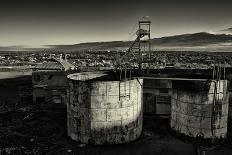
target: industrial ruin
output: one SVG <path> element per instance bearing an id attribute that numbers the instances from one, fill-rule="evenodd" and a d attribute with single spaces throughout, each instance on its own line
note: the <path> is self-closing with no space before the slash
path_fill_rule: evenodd
<path id="1" fill-rule="evenodd" d="M 33 102 L 42 103 L 50 102 L 62 104 L 66 104 L 65 100 L 66 98 L 67 78 L 66 79 L 67 74 L 75 68 L 74 65 L 73 65 L 66 60 L 62 60 L 62 54 L 59 59 L 53 58 L 51 58 L 49 62 L 47 62 L 40 64 L 36 65 L 33 69 L 32 75 L 33 95 Z"/>
<path id="2" fill-rule="evenodd" d="M 127 51 L 123 52 L 123 56 L 117 58 L 113 65 L 113 69 L 106 66 L 101 68 L 81 69 L 69 62 L 65 54 L 65 60 L 60 54 L 60 58 L 53 57 L 49 58 L 46 62 L 40 63 L 32 67 L 31 85 L 32 99 L 34 107 L 22 108 L 16 112 L 26 112 L 25 116 L 23 116 L 21 124 L 13 119 L 13 122 L 17 122 L 17 131 L 21 130 L 31 136 L 29 145 L 36 145 L 46 141 L 50 143 L 56 143 L 56 137 L 60 137 L 61 141 L 74 142 L 76 147 L 82 147 L 86 145 L 100 146 L 111 144 L 115 145 L 129 143 L 139 140 L 147 136 L 152 136 L 151 131 L 159 127 L 157 139 L 162 139 L 167 132 L 179 140 L 184 137 L 194 144 L 206 140 L 210 146 L 218 144 L 224 144 L 230 133 L 228 120 L 232 114 L 232 95 L 231 74 L 227 74 L 231 69 L 226 67 L 222 60 L 215 61 L 211 69 L 173 69 L 172 67 L 161 69 L 154 69 L 150 67 L 156 63 L 151 58 L 150 21 L 149 17 L 145 17 L 138 21 L 138 29 L 136 32 L 136 38 L 131 44 Z M 144 116 L 151 116 L 151 121 L 160 125 L 154 126 L 144 125 Z M 54 124 L 56 115 L 64 124 L 60 125 Z M 40 123 L 33 121 L 35 115 L 38 115 Z M 62 144 L 58 144 L 52 149 L 55 150 Z M 166 123 L 166 120 L 169 128 L 161 126 Z M 165 131 L 164 135 L 158 136 L 161 131 Z M 27 135 L 14 132 L 21 136 L 27 137 Z M 44 134 L 42 129 L 50 131 Z M 39 142 L 37 135 L 42 135 Z M 47 104 L 52 106 L 46 109 Z M 47 115 L 53 115 L 51 119 Z M 63 126 L 60 130 L 58 126 Z M 9 145 L 6 141 L 4 145 Z M 57 107 L 58 111 L 53 110 Z M 68 154 L 72 151 L 67 150 Z M 35 111 L 39 109 L 44 111 Z M 41 144 L 41 148 L 45 147 Z"/>
<path id="3" fill-rule="evenodd" d="M 113 73 L 95 72 L 83 72 L 68 75 L 67 104 L 67 125 L 68 135 L 72 139 L 81 143 L 90 144 L 117 144 L 129 142 L 137 139 L 140 135 L 142 130 L 143 114 L 153 114 L 163 116 L 170 116 L 170 125 L 173 130 L 189 137 L 208 139 L 212 139 L 212 143 L 217 139 L 226 138 L 227 130 L 228 109 L 229 99 L 227 87 L 228 83 L 225 77 L 225 68 L 217 66 L 213 70 L 211 79 L 209 76 L 202 79 L 195 77 L 189 73 L 188 77 L 177 77 L 167 74 L 152 74 L 149 67 L 150 59 L 149 53 L 150 49 L 150 20 L 146 17 L 139 22 L 139 29 L 137 32 L 137 37 L 123 57 L 116 64 L 116 69 Z"/>

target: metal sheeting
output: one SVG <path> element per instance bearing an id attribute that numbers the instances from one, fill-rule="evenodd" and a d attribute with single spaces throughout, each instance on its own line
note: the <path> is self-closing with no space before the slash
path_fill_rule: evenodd
<path id="1" fill-rule="evenodd" d="M 36 65 L 34 68 L 34 69 L 45 70 L 66 70 L 64 71 L 70 70 L 75 68 L 75 66 L 67 61 L 68 60 L 58 59 L 53 58 L 53 60 L 52 58 L 49 62 L 45 62 L 41 64 Z"/>

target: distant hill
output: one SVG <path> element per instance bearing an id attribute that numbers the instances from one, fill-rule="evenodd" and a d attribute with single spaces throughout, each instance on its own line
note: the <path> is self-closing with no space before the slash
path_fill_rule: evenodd
<path id="1" fill-rule="evenodd" d="M 201 33 L 187 34 L 173 36 L 165 37 L 154 39 L 152 39 L 152 43 L 157 46 L 205 46 L 213 44 L 226 43 L 232 43 L 232 35 L 220 34 L 213 34 L 202 32 Z"/>
<path id="2" fill-rule="evenodd" d="M 232 28 L 226 28 L 228 29 L 224 29 L 218 32 L 220 32 L 226 34 L 232 35 Z"/>
<path id="3" fill-rule="evenodd" d="M 26 47 L 19 45 L 15 46 L 6 46 L 0 47 L 0 51 L 12 51 L 24 49 Z"/>
<path id="4" fill-rule="evenodd" d="M 55 49 L 64 50 L 68 50 L 73 51 L 73 50 L 77 51 L 86 50 L 114 50 L 125 49 L 129 47 L 131 42 L 129 41 L 124 42 L 122 41 L 114 41 L 110 42 L 97 42 L 83 43 L 71 45 L 49 45 L 50 48 Z"/>
<path id="5" fill-rule="evenodd" d="M 151 45 L 153 49 L 172 50 L 211 50 L 215 51 L 219 50 L 226 51 L 232 51 L 232 35 L 220 34 L 212 34 L 204 32 L 199 32 L 201 33 L 187 34 L 157 38 L 155 38 L 151 39 Z M 121 41 L 114 41 L 110 42 L 102 42 L 84 43 L 72 45 L 56 45 L 50 46 L 50 48 L 58 50 L 78 51 L 83 50 L 124 50 L 128 48 L 132 42 L 130 41 L 125 42 Z"/>
<path id="6" fill-rule="evenodd" d="M 208 51 L 231 51 L 232 53 L 232 33 L 231 35 L 226 33 L 224 34 L 215 34 L 203 32 L 199 32 L 201 33 L 188 34 L 184 34 L 180 35 L 170 36 L 159 38 L 155 38 L 151 39 L 151 43 L 152 49 L 157 50 L 183 50 Z M 75 51 L 96 50 L 124 50 L 128 49 L 128 48 L 132 42 L 133 41 L 114 41 L 110 42 L 96 42 L 84 43 L 69 45 L 49 45 L 45 46 L 48 48 L 29 49 L 37 51 L 35 50 L 42 51 L 40 50 L 51 51 Z M 232 31 L 232 28 L 228 28 L 226 32 Z M 16 47 L 14 47 L 9 47 L 9 49 L 12 49 Z M 5 47 L 4 50 L 7 50 L 7 47 Z M 15 48 L 20 49 L 20 46 Z M 2 49 L 0 46 L 0 50 Z"/>

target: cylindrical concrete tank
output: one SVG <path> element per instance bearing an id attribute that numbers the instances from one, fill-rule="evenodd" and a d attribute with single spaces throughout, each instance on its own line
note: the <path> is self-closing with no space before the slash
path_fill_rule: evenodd
<path id="1" fill-rule="evenodd" d="M 216 138 L 225 138 L 227 131 L 228 108 L 228 104 L 227 81 L 225 80 L 218 81 L 173 81 L 173 89 L 171 115 L 171 127 L 176 131 L 191 137 Z"/>
<path id="2" fill-rule="evenodd" d="M 133 79 L 120 81 L 111 75 L 100 72 L 82 72 L 84 73 L 79 73 L 68 75 L 68 81 L 69 89 L 68 87 L 67 112 L 67 126 L 68 134 L 72 139 L 82 143 L 101 144 L 116 144 L 129 142 L 135 140 L 140 136 L 142 129 L 142 93 L 143 79 Z"/>

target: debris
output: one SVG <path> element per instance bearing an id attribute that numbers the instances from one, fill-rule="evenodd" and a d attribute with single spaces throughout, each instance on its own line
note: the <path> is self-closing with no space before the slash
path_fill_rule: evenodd
<path id="1" fill-rule="evenodd" d="M 26 112 L 31 110 L 33 108 L 29 107 L 23 107 L 18 110 L 21 112 Z"/>
<path id="2" fill-rule="evenodd" d="M 86 146 L 86 144 L 80 144 L 77 146 L 81 148 Z"/>
<path id="3" fill-rule="evenodd" d="M 154 135 L 153 132 L 148 131 L 144 131 L 144 133 L 142 133 L 146 136 L 150 136 L 149 137 Z"/>
<path id="4" fill-rule="evenodd" d="M 27 119 L 34 114 L 30 114 L 28 115 L 27 116 L 23 118 L 23 120 Z"/>

